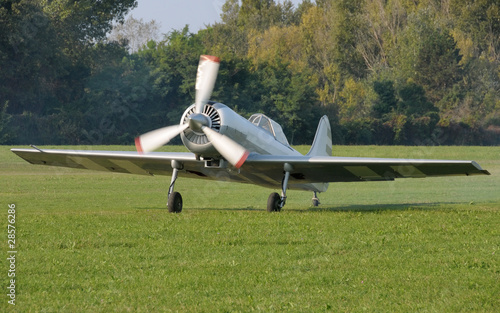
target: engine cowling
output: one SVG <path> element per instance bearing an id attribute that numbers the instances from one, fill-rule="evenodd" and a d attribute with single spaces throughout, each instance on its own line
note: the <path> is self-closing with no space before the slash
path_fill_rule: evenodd
<path id="1" fill-rule="evenodd" d="M 181 140 L 188 150 L 196 154 L 208 157 L 216 156 L 219 154 L 207 137 L 204 133 L 195 131 L 190 128 L 186 128 L 181 134 Z M 223 108 L 227 108 L 225 105 L 211 101 L 205 105 L 202 114 L 208 118 L 209 122 L 208 127 L 217 132 L 222 133 L 221 129 L 224 119 Z M 182 115 L 180 123 L 183 124 L 188 123 L 188 117 L 195 112 L 195 104 L 192 104 Z"/>

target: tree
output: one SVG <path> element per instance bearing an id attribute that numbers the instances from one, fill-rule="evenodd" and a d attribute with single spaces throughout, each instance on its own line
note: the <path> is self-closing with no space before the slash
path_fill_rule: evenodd
<path id="1" fill-rule="evenodd" d="M 167 125 L 178 123 L 178 120 L 185 108 L 194 101 L 195 82 L 198 62 L 200 55 L 206 53 L 202 43 L 202 36 L 190 33 L 187 25 L 182 31 L 173 31 L 166 35 L 166 40 L 157 44 L 154 42 L 150 42 L 147 47 L 137 53 L 148 65 L 151 69 L 150 75 L 153 91 L 158 97 L 158 101 L 155 105 L 155 109 L 156 113 L 148 120 L 150 129 L 163 125 Z"/>
<path id="2" fill-rule="evenodd" d="M 434 102 L 439 101 L 455 83 L 459 81 L 462 76 L 462 69 L 460 64 L 461 56 L 454 40 L 447 29 L 437 25 L 433 22 L 436 13 L 428 9 L 422 9 L 409 16 L 407 26 L 399 37 L 398 46 L 391 50 L 391 65 L 394 69 L 399 81 L 405 81 L 410 79 L 419 85 L 423 86 L 430 99 Z"/>
<path id="3" fill-rule="evenodd" d="M 12 132 L 11 128 L 10 130 L 10 125 L 11 115 L 7 113 L 8 102 L 5 102 L 3 106 L 0 109 L 0 144 L 4 144 L 9 142 L 9 141 L 13 139 Z"/>
<path id="4" fill-rule="evenodd" d="M 356 33 L 359 29 L 364 29 L 364 24 L 362 21 L 362 14 L 363 0 L 337 0 L 329 11 L 330 17 L 336 25 L 330 30 L 334 33 L 332 35 L 334 51 L 333 57 L 339 68 L 340 73 L 344 80 L 350 77 L 357 78 L 362 78 L 366 77 L 367 69 L 363 59 L 356 47 L 357 40 Z"/>
<path id="5" fill-rule="evenodd" d="M 46 132 L 48 138 L 57 138 L 56 132 L 65 132 L 72 121 L 68 119 L 75 105 L 83 97 L 85 81 L 91 73 L 93 65 L 93 45 L 104 38 L 106 33 L 110 30 L 113 20 L 121 20 L 126 12 L 132 7 L 136 5 L 136 1 L 128 0 L 95 0 L 75 1 L 67 0 L 53 1 L 31 0 L 15 0 L 0 2 L 0 66 L 2 73 L 0 77 L 0 103 L 9 103 L 8 113 L 12 115 L 11 123 L 13 127 L 32 136 L 38 132 Z M 35 127 L 31 130 L 22 122 L 30 120 Z M 39 128 L 44 122 L 47 127 Z"/>
<path id="6" fill-rule="evenodd" d="M 292 11 L 293 4 L 288 0 L 281 3 L 277 3 L 273 0 L 243 0 L 238 15 L 238 24 L 248 30 L 264 31 L 272 26 L 287 26 L 293 23 L 297 23 L 298 21 L 293 10 Z"/>
<path id="7" fill-rule="evenodd" d="M 459 81 L 462 76 L 462 68 L 460 64 L 461 56 L 454 40 L 445 30 L 434 29 L 422 36 L 422 44 L 417 56 L 417 61 L 415 65 L 415 81 L 426 89 L 431 99 L 438 102 L 443 96 L 455 83 Z"/>
<path id="8" fill-rule="evenodd" d="M 474 57 L 485 57 L 491 61 L 500 62 L 500 6 L 497 0 L 452 0 L 450 7 L 452 17 L 465 40 L 469 39 L 473 42 L 472 46 Z"/>
<path id="9" fill-rule="evenodd" d="M 226 58 L 236 56 L 243 59 L 247 54 L 248 46 L 248 34 L 247 36 L 248 30 L 241 26 L 239 22 L 240 5 L 238 0 L 227 0 L 223 6 L 221 17 L 222 23 L 216 23 L 206 30 L 201 31 L 205 47 L 213 54 L 217 55 L 224 59 Z"/>
<path id="10" fill-rule="evenodd" d="M 68 62 L 59 50 L 59 43 L 56 37 L 56 33 L 51 25 L 51 21 L 44 13 L 41 7 L 32 1 L 2 1 L 0 5 L 0 66 L 1 70 L 0 81 L 0 104 L 9 101 L 9 113 L 21 113 L 25 110 L 40 112 L 44 112 L 44 102 L 51 98 L 51 91 L 64 70 L 64 64 Z"/>
<path id="11" fill-rule="evenodd" d="M 0 65 L 2 69 L 0 102 L 9 101 L 9 112 L 14 113 L 21 113 L 26 110 L 31 112 L 42 113 L 49 112 L 81 96 L 83 89 L 83 81 L 89 73 L 91 58 L 88 49 L 98 41 L 104 39 L 105 35 L 111 28 L 112 20 L 121 20 L 126 12 L 137 3 L 134 0 L 88 0 L 75 2 L 70 0 L 51 1 L 33 0 L 18 0 L 16 1 L 2 1 L 0 8 L 0 16 L 2 31 L 0 35 Z"/>
<path id="12" fill-rule="evenodd" d="M 73 51 L 83 45 L 91 45 L 97 42 L 105 39 L 107 33 L 111 31 L 113 22 L 123 22 L 126 14 L 133 8 L 137 6 L 137 0 L 80 0 L 82 1 L 67 0 L 51 1 L 39 0 L 45 14 L 49 17 L 52 22 L 54 27 L 58 30 L 59 34 L 64 40 L 67 48 Z"/>
<path id="13" fill-rule="evenodd" d="M 126 48 L 116 44 L 99 44 L 94 47 L 95 54 L 99 55 L 98 64 L 85 86 L 85 94 L 74 111 L 79 111 L 83 120 L 79 122 L 83 135 L 80 140 L 86 143 L 95 144 L 105 144 L 116 143 L 125 144 L 133 142 L 134 137 L 150 129 L 148 124 L 143 122 L 149 120 L 158 114 L 150 76 L 150 68 L 143 59 L 136 55 L 129 55 Z"/>
<path id="14" fill-rule="evenodd" d="M 367 101 L 367 89 L 361 81 L 357 81 L 351 78 L 350 78 L 345 82 L 343 90 L 339 93 L 339 116 L 341 123 L 352 120 L 359 119 L 366 117 L 370 112 L 369 101 Z"/>
<path id="15" fill-rule="evenodd" d="M 298 26 L 293 26 L 281 27 L 274 26 L 261 33 L 253 33 L 249 39 L 249 47 L 248 56 L 257 67 L 260 62 L 267 63 L 274 63 L 279 60 L 286 59 L 289 63 L 290 66 L 298 68 L 305 65 L 303 59 L 302 44 L 303 40 Z"/>
<path id="16" fill-rule="evenodd" d="M 263 65 L 258 68 L 256 72 L 256 77 L 259 81 L 261 85 L 259 89 L 260 99 L 259 103 L 260 111 L 270 116 L 283 126 L 285 133 L 289 135 L 289 140 L 294 144 L 310 142 L 313 138 L 315 130 L 310 127 L 312 123 L 318 121 L 320 116 L 320 112 L 314 88 L 315 81 L 311 76 L 311 72 L 305 67 L 299 72 L 295 72 L 285 60 L 278 60 L 273 64 Z"/>
<path id="17" fill-rule="evenodd" d="M 157 127 L 177 123 L 180 115 L 193 100 L 199 54 L 213 54 L 223 59 L 212 99 L 227 104 L 244 116 L 257 112 L 265 113 L 282 124 L 294 143 L 311 142 L 314 129 L 310 127 L 323 114 L 327 113 L 337 133 L 333 136 L 348 143 L 421 144 L 431 137 L 438 121 L 445 140 L 432 141 L 450 144 L 457 142 L 495 142 L 495 133 L 487 130 L 500 126 L 499 109 L 500 103 L 499 10 L 495 0 L 387 0 L 328 0 L 304 1 L 296 8 L 288 1 L 262 0 L 226 0 L 220 22 L 192 34 L 187 27 L 167 33 L 162 40 L 157 37 L 156 25 L 131 18 L 124 22 L 126 12 L 137 4 L 134 0 L 14 0 L 0 2 L 0 101 L 1 109 L 0 128 L 11 130 L 10 142 L 71 143 L 129 143 L 133 136 Z M 113 24 L 118 25 L 110 40 L 105 39 Z M 133 49 L 126 50 L 125 40 Z M 468 133 L 466 141 L 459 138 Z"/>
<path id="18" fill-rule="evenodd" d="M 350 78 L 356 79 L 365 77 L 367 71 L 362 55 L 356 48 L 356 32 L 362 26 L 361 19 L 361 1 L 335 0 L 337 1 L 322 1 L 316 6 L 311 8 L 303 15 L 301 24 L 305 55 L 308 63 L 318 74 L 319 79 L 318 92 L 320 100 L 324 106 L 333 106 L 336 101 L 345 81 Z"/>
<path id="19" fill-rule="evenodd" d="M 319 6 L 312 6 L 304 13 L 302 18 L 301 29 L 303 41 L 304 59 L 306 60 L 308 67 L 312 69 L 318 76 L 318 83 L 316 89 L 320 103 L 323 107 L 332 106 L 335 101 L 340 88 L 341 78 L 337 70 L 338 66 L 334 61 L 334 56 L 332 34 L 331 29 L 334 27 L 333 20 L 328 18 L 325 9 Z"/>
<path id="20" fill-rule="evenodd" d="M 358 27 L 355 31 L 357 38 L 356 46 L 358 50 L 362 55 L 368 69 L 375 71 L 379 68 L 388 66 L 390 50 L 397 46 L 398 42 L 398 37 L 406 25 L 407 16 L 409 12 L 404 7 L 403 0 L 394 0 L 390 1 L 380 0 L 374 0 L 364 2 L 361 22 L 362 27 Z"/>
<path id="21" fill-rule="evenodd" d="M 421 116 L 426 114 L 430 112 L 436 112 L 439 110 L 427 99 L 425 91 L 423 87 L 413 82 L 409 82 L 401 87 L 399 90 L 399 95 L 402 101 L 399 101 L 397 106 L 398 112 L 407 116 Z"/>
<path id="22" fill-rule="evenodd" d="M 142 18 L 138 20 L 131 16 L 122 23 L 116 24 L 107 38 L 111 42 L 115 41 L 120 42 L 127 43 L 130 52 L 135 53 L 144 46 L 151 40 L 156 41 L 159 39 L 160 24 L 154 20 L 145 23 Z"/>
<path id="23" fill-rule="evenodd" d="M 377 118 L 381 118 L 385 115 L 391 113 L 397 109 L 398 100 L 397 100 L 393 81 L 375 81 L 373 87 L 378 97 L 375 101 L 372 108 L 372 112 L 373 116 Z"/>

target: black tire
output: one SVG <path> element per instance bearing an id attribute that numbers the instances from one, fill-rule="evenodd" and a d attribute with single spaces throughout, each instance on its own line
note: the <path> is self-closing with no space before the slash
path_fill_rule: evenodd
<path id="1" fill-rule="evenodd" d="M 314 207 L 318 207 L 320 203 L 318 199 L 314 199 L 312 200 L 312 204 Z"/>
<path id="2" fill-rule="evenodd" d="M 182 210 L 183 202 L 181 194 L 177 192 L 172 192 L 169 197 L 168 200 L 167 206 L 170 213 L 180 213 Z"/>
<path id="3" fill-rule="evenodd" d="M 267 206 L 267 211 L 270 212 L 277 212 L 281 211 L 280 202 L 281 202 L 281 198 L 279 194 L 277 193 L 271 193 L 268 199 Z"/>

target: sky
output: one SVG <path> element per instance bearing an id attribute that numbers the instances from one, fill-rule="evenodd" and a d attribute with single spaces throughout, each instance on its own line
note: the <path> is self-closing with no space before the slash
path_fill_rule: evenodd
<path id="1" fill-rule="evenodd" d="M 144 22 L 148 22 L 154 20 L 161 24 L 161 33 L 167 33 L 174 29 L 181 30 L 187 23 L 191 32 L 195 33 L 202 29 L 207 25 L 220 21 L 220 16 L 225 0 L 138 0 L 138 6 L 128 14 L 139 20 L 142 18 Z M 296 6 L 303 1 L 300 0 L 290 0 Z"/>

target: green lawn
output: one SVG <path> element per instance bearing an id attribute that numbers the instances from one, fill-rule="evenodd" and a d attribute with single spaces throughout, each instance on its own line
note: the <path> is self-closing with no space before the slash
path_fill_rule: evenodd
<path id="1" fill-rule="evenodd" d="M 450 159 L 472 159 L 491 172 L 491 176 L 462 177 L 397 180 L 393 182 L 376 182 L 331 184 L 328 192 L 319 195 L 322 203 L 317 209 L 310 206 L 312 193 L 289 191 L 284 212 L 270 214 L 265 211 L 267 197 L 273 190 L 249 185 L 179 179 L 175 187 L 184 197 L 184 211 L 180 214 L 168 214 L 165 205 L 170 177 L 146 177 L 30 165 L 9 151 L 13 147 L 0 146 L 0 193 L 4 234 L 0 271 L 4 287 L 4 296 L 0 296 L 0 312 L 14 309 L 7 302 L 8 271 L 7 220 L 8 203 L 16 203 L 16 309 L 20 312 L 247 312 L 253 311 L 276 312 L 500 312 L 500 147 L 380 147 L 334 146 L 334 155 L 345 156 Z M 94 149 L 133 150 L 133 147 L 113 147 L 94 147 Z M 183 151 L 184 147 L 164 147 L 165 151 Z M 304 153 L 309 147 L 297 147 Z"/>

